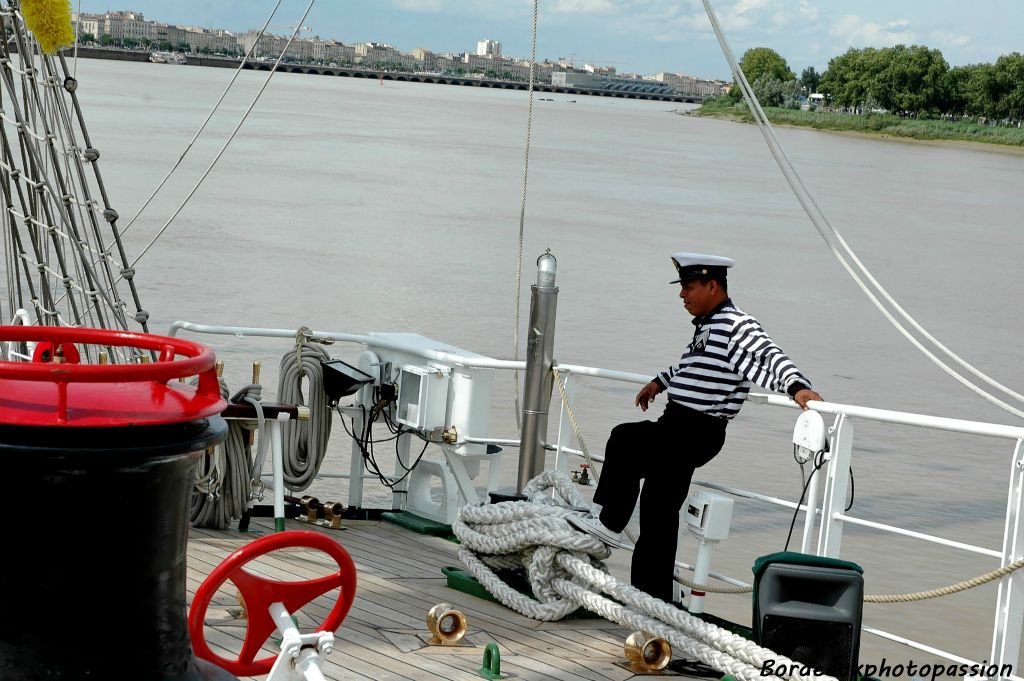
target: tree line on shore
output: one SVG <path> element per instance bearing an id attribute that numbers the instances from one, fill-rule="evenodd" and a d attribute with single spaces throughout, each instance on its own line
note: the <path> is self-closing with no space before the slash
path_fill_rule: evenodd
<path id="1" fill-rule="evenodd" d="M 743 56 L 740 65 L 763 105 L 798 109 L 802 100 L 813 93 L 823 94 L 826 106 L 863 113 L 886 111 L 904 116 L 925 117 L 970 117 L 1018 125 L 1024 118 L 1024 55 L 1016 52 L 1000 56 L 995 62 L 949 67 L 940 50 L 920 45 L 897 45 L 893 47 L 852 49 L 832 59 L 824 73 L 817 73 L 813 67 L 805 68 L 798 79 L 782 56 L 768 47 L 751 48 Z M 735 101 L 741 99 L 740 89 L 734 84 L 728 96 Z"/>

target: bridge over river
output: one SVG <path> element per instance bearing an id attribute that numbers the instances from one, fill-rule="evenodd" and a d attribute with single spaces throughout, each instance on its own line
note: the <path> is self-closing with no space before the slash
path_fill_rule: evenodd
<path id="1" fill-rule="evenodd" d="M 526 82 L 424 73 L 413 73 L 386 71 L 345 66 L 328 66 L 288 63 L 282 63 L 278 68 L 279 72 L 368 79 L 427 83 L 460 86 L 515 90 L 528 90 Z M 534 83 L 534 91 L 542 93 L 636 99 L 698 104 L 703 103 L 706 95 L 695 93 L 660 93 L 592 88 L 557 86 L 547 83 Z M 106 48 L 79 47 L 78 55 L 82 57 L 139 61 L 148 61 L 149 52 Z M 187 65 L 229 68 L 238 68 L 238 59 L 190 54 L 187 58 Z M 273 62 L 247 62 L 243 68 L 260 71 L 271 71 Z"/>
<path id="2" fill-rule="evenodd" d="M 414 73 L 383 71 L 350 67 L 336 67 L 282 63 L 277 71 L 346 77 L 377 79 L 499 89 L 520 90 L 527 90 L 528 86 L 526 82 L 424 73 Z M 701 94 L 665 93 L 578 87 L 558 86 L 547 83 L 534 83 L 535 92 L 588 96 L 596 96 L 703 104 L 705 96 Z M 271 62 L 246 63 L 245 69 L 264 70 L 269 71 L 272 67 Z M 224 59 L 231 65 L 237 68 L 237 61 Z M 195 58 L 189 57 L 189 63 Z"/>

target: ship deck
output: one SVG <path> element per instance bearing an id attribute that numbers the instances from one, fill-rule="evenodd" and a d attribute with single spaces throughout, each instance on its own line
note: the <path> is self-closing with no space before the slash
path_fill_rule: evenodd
<path id="1" fill-rule="evenodd" d="M 408 681 L 444 679 L 478 681 L 485 645 L 493 641 L 499 647 L 502 676 L 541 681 L 619 681 L 636 676 L 624 664 L 623 642 L 629 632 L 619 625 L 600 619 L 576 619 L 545 623 L 525 617 L 501 605 L 449 588 L 441 567 L 460 566 L 456 544 L 443 538 L 423 535 L 382 520 L 345 521 L 342 530 L 322 528 L 289 519 L 286 529 L 306 529 L 327 533 L 345 547 L 356 564 L 358 584 L 352 609 L 336 633 L 335 650 L 322 658 L 326 678 Z M 188 602 L 206 575 L 232 552 L 258 536 L 272 532 L 272 521 L 255 518 L 249 532 L 191 529 L 188 550 Z M 231 583 L 217 592 L 206 615 L 206 637 L 212 648 L 227 659 L 236 657 L 247 626 Z M 295 548 L 274 552 L 247 567 L 254 573 L 286 581 L 306 579 L 327 574 L 334 561 L 317 550 Z M 428 610 L 437 603 L 448 603 L 465 614 L 469 630 L 461 645 L 446 646 L 426 645 L 430 637 L 425 621 Z M 334 603 L 332 594 L 314 599 L 298 616 L 299 629 L 305 633 L 321 621 Z M 278 652 L 272 641 L 263 648 L 268 656 Z"/>

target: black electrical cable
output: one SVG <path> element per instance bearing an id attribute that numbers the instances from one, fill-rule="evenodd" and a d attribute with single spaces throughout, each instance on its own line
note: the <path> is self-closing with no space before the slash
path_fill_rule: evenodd
<path id="1" fill-rule="evenodd" d="M 391 482 L 388 486 L 393 488 L 393 486 L 401 482 L 411 474 L 412 470 L 416 468 L 425 453 L 426 450 L 430 443 L 430 440 L 424 440 L 424 444 L 423 448 L 411 466 L 407 468 L 403 465 L 402 466 L 406 472 L 399 478 Z"/>
<path id="2" fill-rule="evenodd" d="M 850 495 L 849 502 L 843 512 L 849 511 L 853 507 L 855 498 L 855 482 L 852 468 L 852 464 L 849 469 L 850 477 Z"/>
<path id="3" fill-rule="evenodd" d="M 342 414 L 342 423 L 346 432 L 359 447 L 364 460 L 364 469 L 374 474 L 383 485 L 390 486 L 389 481 L 376 463 L 373 452 L 373 444 L 378 441 L 372 440 L 372 424 L 376 419 L 378 414 L 376 406 L 370 411 L 370 418 L 367 418 L 367 413 L 364 405 L 360 405 L 363 413 L 364 425 L 362 432 L 358 435 L 348 428 Z M 400 434 L 392 438 L 387 438 L 379 441 L 385 442 L 397 438 Z"/>
<path id="4" fill-rule="evenodd" d="M 344 419 L 344 415 L 339 408 L 336 409 L 341 417 L 342 415 L 342 426 L 345 431 L 350 438 L 358 442 L 359 440 L 346 423 Z M 400 435 L 394 435 L 396 436 L 381 439 L 373 440 L 377 443 L 383 442 L 387 442 L 396 439 Z"/>
<path id="5" fill-rule="evenodd" d="M 805 497 L 811 481 L 820 468 L 825 464 L 826 460 L 824 456 L 826 450 L 821 450 L 815 453 L 813 468 L 804 485 L 800 498 L 797 503 L 790 525 L 784 549 L 784 551 L 788 551 L 800 505 L 803 503 Z"/>
<path id="6" fill-rule="evenodd" d="M 376 440 L 372 438 L 372 425 L 382 413 L 386 423 L 391 424 L 389 415 L 382 402 L 378 402 L 370 411 L 370 418 L 366 418 L 366 407 L 362 405 L 364 424 L 363 432 L 358 436 L 348 428 L 342 414 L 342 425 L 347 434 L 358 444 L 364 460 L 364 469 L 376 476 L 381 484 L 393 490 L 394 486 L 406 479 L 423 458 L 430 441 L 415 431 L 409 430 L 403 430 L 400 424 L 395 424 L 395 430 L 388 429 L 394 436 Z M 374 444 L 391 441 L 395 441 L 396 455 L 399 451 L 399 438 L 406 434 L 415 435 L 424 441 L 424 446 L 410 467 L 406 467 L 397 456 L 396 461 L 406 473 L 396 479 L 389 478 L 381 469 L 375 458 Z"/>

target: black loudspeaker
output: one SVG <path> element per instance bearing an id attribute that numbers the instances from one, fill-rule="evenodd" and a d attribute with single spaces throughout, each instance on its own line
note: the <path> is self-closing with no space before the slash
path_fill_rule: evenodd
<path id="1" fill-rule="evenodd" d="M 861 568 L 854 563 L 793 553 L 781 553 L 763 557 L 755 564 L 754 611 L 754 639 L 758 644 L 790 659 L 838 679 L 852 681 L 856 679 L 863 606 L 863 577 Z"/>

